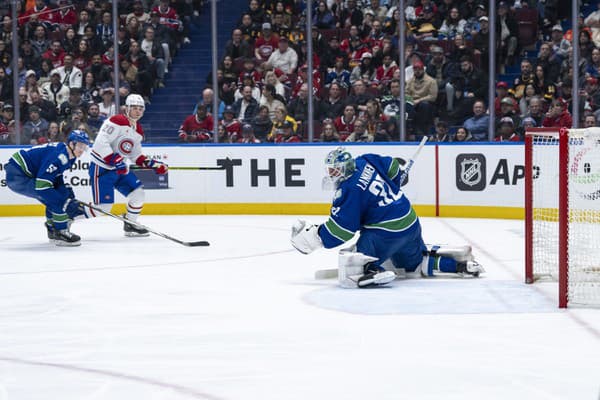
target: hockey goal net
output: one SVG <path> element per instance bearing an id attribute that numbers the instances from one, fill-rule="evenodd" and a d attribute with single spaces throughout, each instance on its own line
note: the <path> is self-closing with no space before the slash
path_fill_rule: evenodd
<path id="1" fill-rule="evenodd" d="M 526 265 L 526 282 L 531 283 L 542 278 L 559 280 L 559 307 L 578 305 L 600 307 L 600 128 L 578 129 L 539 129 L 530 129 L 526 134 L 525 157 Z"/>

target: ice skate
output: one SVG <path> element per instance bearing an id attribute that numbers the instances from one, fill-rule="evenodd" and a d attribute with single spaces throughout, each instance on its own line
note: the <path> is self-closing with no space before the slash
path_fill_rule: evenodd
<path id="1" fill-rule="evenodd" d="M 150 235 L 149 231 L 144 228 L 135 225 L 127 222 L 124 222 L 124 230 L 125 236 L 130 237 L 146 237 Z M 126 218 L 125 214 L 123 217 Z"/>
<path id="2" fill-rule="evenodd" d="M 370 263 L 366 265 L 365 264 L 364 273 L 356 282 L 356 283 L 359 288 L 363 288 L 371 286 L 380 286 L 392 282 L 396 278 L 396 274 L 391 271 L 387 271 L 380 267 L 373 267 Z"/>
<path id="3" fill-rule="evenodd" d="M 56 238 L 56 230 L 52 224 L 51 222 L 47 221 L 45 222 L 45 226 L 47 230 L 47 236 L 49 240 L 50 243 L 54 243 Z"/>
<path id="4" fill-rule="evenodd" d="M 457 263 L 457 273 L 464 275 L 470 275 L 474 277 L 479 277 L 480 274 L 485 272 L 484 268 L 476 261 L 467 261 L 463 262 Z"/>
<path id="5" fill-rule="evenodd" d="M 62 230 L 55 230 L 54 239 L 54 244 L 57 246 L 72 247 L 81 245 L 80 236 L 71 232 L 67 228 Z"/>

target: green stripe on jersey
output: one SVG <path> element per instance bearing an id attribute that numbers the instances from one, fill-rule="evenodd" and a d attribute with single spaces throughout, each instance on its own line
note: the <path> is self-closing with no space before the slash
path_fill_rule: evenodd
<path id="1" fill-rule="evenodd" d="M 417 220 L 417 215 L 413 208 L 411 207 L 410 211 L 405 215 L 399 218 L 391 220 L 381 222 L 374 224 L 365 225 L 365 228 L 374 229 L 380 229 L 393 232 L 400 232 L 405 230 L 412 226 Z"/>
<path id="2" fill-rule="evenodd" d="M 338 224 L 330 217 L 325 223 L 325 228 L 329 231 L 331 235 L 339 239 L 340 240 L 345 242 L 349 240 L 354 236 L 354 232 L 352 232 L 342 227 Z"/>
<path id="3" fill-rule="evenodd" d="M 400 165 L 397 159 L 393 158 L 387 173 L 388 177 L 393 180 L 398 174 L 400 170 Z"/>
<path id="4" fill-rule="evenodd" d="M 38 190 L 45 190 L 53 188 L 54 186 L 52 182 L 44 179 L 37 178 L 35 182 L 35 189 Z"/>
<path id="5" fill-rule="evenodd" d="M 32 175 L 27 165 L 27 164 L 20 153 L 21 152 L 17 152 L 13 154 L 12 158 L 20 167 L 26 174 L 27 175 L 31 177 Z"/>

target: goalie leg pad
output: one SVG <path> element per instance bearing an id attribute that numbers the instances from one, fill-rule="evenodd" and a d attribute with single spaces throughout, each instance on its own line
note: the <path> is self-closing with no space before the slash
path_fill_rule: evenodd
<path id="1" fill-rule="evenodd" d="M 428 254 L 434 256 L 439 256 L 452 258 L 458 262 L 473 261 L 472 249 L 470 245 L 457 246 L 441 245 L 430 245 L 426 245 Z"/>
<path id="2" fill-rule="evenodd" d="M 307 224 L 306 221 L 298 220 L 292 227 L 291 245 L 303 254 L 308 254 L 324 246 L 318 233 L 319 225 Z"/>
<path id="3" fill-rule="evenodd" d="M 362 253 L 350 251 L 353 249 L 346 249 L 339 252 L 338 265 L 338 281 L 340 286 L 344 288 L 362 288 L 370 286 L 377 286 L 389 283 L 396 278 L 396 274 L 391 271 L 387 271 L 380 267 L 371 263 L 378 260 L 378 258 L 366 255 Z"/>

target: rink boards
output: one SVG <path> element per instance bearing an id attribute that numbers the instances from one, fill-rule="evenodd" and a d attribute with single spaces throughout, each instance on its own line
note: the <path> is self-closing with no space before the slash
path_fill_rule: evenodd
<path id="1" fill-rule="evenodd" d="M 159 182 L 157 177 L 147 174 L 142 178 L 147 188 L 145 214 L 328 214 L 332 193 L 321 188 L 324 171 L 323 160 L 328 152 L 337 146 L 326 144 L 266 145 L 186 145 L 162 146 L 145 145 L 145 152 L 148 156 L 165 162 L 172 167 L 165 180 Z M 421 216 L 448 216 L 510 218 L 524 218 L 524 146 L 519 143 L 457 145 L 428 143 L 420 154 L 403 189 Z M 4 169 L 0 168 L 0 216 L 40 215 L 43 208 L 34 201 L 15 194 L 6 187 Z M 396 157 L 403 166 L 413 155 L 417 144 L 386 144 L 346 144 L 346 148 L 355 156 L 365 153 L 374 153 Z M 89 154 L 85 154 L 67 174 L 65 181 L 70 183 L 79 199 L 90 201 L 91 193 L 88 172 Z M 0 147 L 0 161 L 3 165 L 19 147 Z M 117 194 L 117 203 L 124 203 L 124 198 Z M 115 212 L 123 209 L 123 204 L 116 204 Z"/>

